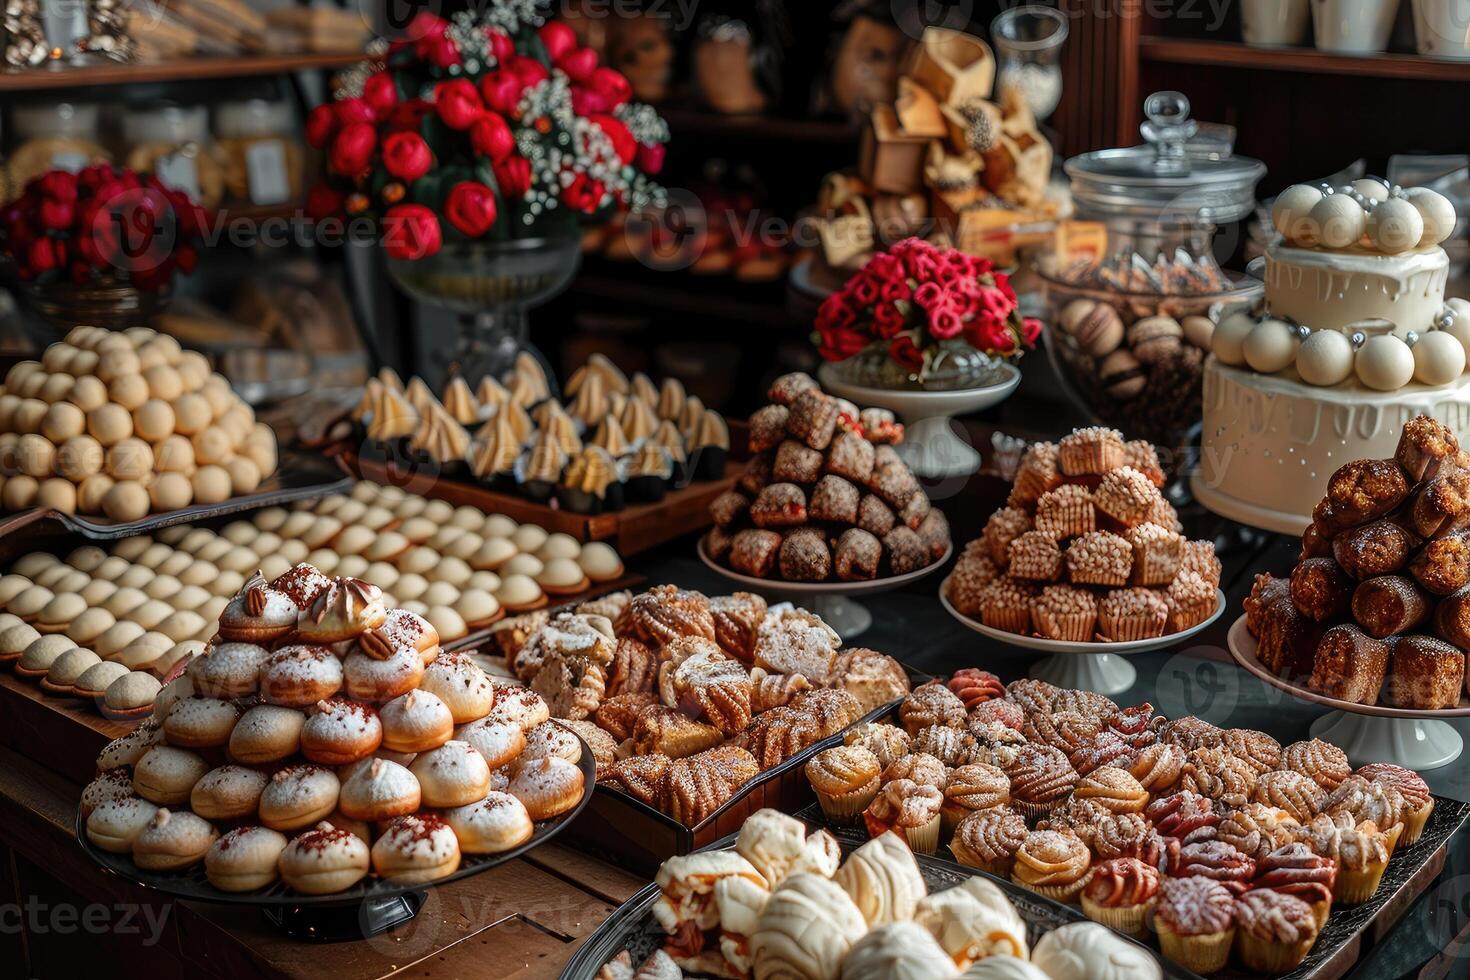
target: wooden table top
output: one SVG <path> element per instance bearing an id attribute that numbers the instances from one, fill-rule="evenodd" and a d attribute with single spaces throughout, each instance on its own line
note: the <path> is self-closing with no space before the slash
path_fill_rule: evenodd
<path id="1" fill-rule="evenodd" d="M 212 976 L 322 979 L 325 972 L 340 978 L 449 977 L 483 979 L 556 977 L 578 943 L 647 881 L 553 841 L 527 856 L 428 893 L 427 902 L 410 924 L 369 940 L 323 946 L 285 938 L 256 910 L 174 900 L 102 873 L 75 841 L 73 829 L 88 758 L 124 728 L 73 702 L 48 697 L 7 672 L 0 679 L 0 841 L 76 890 L 87 902 L 141 907 L 142 921 L 162 921 L 157 950 L 176 958 L 190 971 Z M 49 755 L 35 747 L 52 746 Z"/>

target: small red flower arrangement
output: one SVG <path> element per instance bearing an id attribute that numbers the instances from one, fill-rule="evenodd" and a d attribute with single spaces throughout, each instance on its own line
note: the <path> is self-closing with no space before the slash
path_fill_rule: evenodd
<path id="1" fill-rule="evenodd" d="M 30 181 L 20 195 L 0 209 L 0 252 L 11 262 L 21 281 L 46 283 L 65 279 L 77 284 L 99 281 L 126 282 L 142 290 L 155 291 L 169 284 L 176 272 L 191 273 L 198 258 L 198 247 L 209 222 L 206 212 L 183 192 L 164 185 L 155 176 L 97 163 L 76 173 L 54 169 Z"/>
<path id="2" fill-rule="evenodd" d="M 542 0 L 493 0 L 480 13 L 460 12 L 447 20 L 426 12 L 416 15 L 402 39 L 370 52 L 371 60 L 344 75 L 336 100 L 312 110 L 306 124 L 307 141 L 325 151 L 327 175 L 309 194 L 307 212 L 312 218 L 365 216 L 376 220 L 385 250 L 393 258 L 414 260 L 436 255 L 446 243 L 577 233 L 577 226 L 660 201 L 662 191 L 649 179 L 661 169 L 669 129 L 652 108 L 630 102 L 631 85 L 622 74 L 602 64 L 565 23 L 544 22 Z"/>
<path id="3" fill-rule="evenodd" d="M 821 303 L 816 324 L 816 340 L 821 356 L 828 361 L 843 361 L 876 344 L 886 344 L 888 357 L 911 375 L 923 380 L 943 346 L 961 342 L 993 357 L 1010 358 L 1033 346 L 1041 330 L 1039 321 L 1020 317 L 1017 298 L 1006 274 L 995 269 L 989 260 L 932 244 L 916 237 L 895 243 L 888 252 L 876 254 L 838 291 Z"/>

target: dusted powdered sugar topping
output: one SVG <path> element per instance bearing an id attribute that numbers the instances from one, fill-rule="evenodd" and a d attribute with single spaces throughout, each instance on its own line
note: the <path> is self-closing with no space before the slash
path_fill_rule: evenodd
<path id="1" fill-rule="evenodd" d="M 1217 882 L 1203 877 L 1177 877 L 1165 879 L 1162 883 L 1155 914 L 1169 929 L 1181 936 L 1213 935 L 1228 930 L 1234 922 L 1234 901 L 1230 891 Z"/>
<path id="2" fill-rule="evenodd" d="M 375 848 L 379 847 L 391 850 L 408 861 L 430 861 L 436 863 L 448 860 L 459 851 L 457 839 L 451 827 L 437 814 L 425 812 L 397 817 L 393 820 L 375 844 Z"/>
<path id="3" fill-rule="evenodd" d="M 1234 912 L 1237 928 L 1244 930 L 1256 939 L 1291 944 L 1310 939 L 1318 932 L 1312 908 L 1301 900 L 1289 895 L 1266 889 L 1258 889 L 1246 893 L 1236 900 Z"/>
<path id="4" fill-rule="evenodd" d="M 1400 793 L 1413 809 L 1422 808 L 1430 799 L 1430 789 L 1424 781 L 1416 772 L 1399 766 L 1387 763 L 1371 763 L 1360 768 L 1357 773 L 1371 780 L 1391 786 Z"/>
<path id="5" fill-rule="evenodd" d="M 955 835 L 960 845 L 984 861 L 995 861 L 1013 856 L 1027 837 L 1028 832 L 1025 821 L 1020 815 L 1007 808 L 996 808 L 976 812 L 964 818 L 956 828 Z"/>
<path id="6" fill-rule="evenodd" d="M 1161 879 L 1157 869 L 1135 858 L 1121 857 L 1105 861 L 1092 868 L 1084 893 L 1089 900 L 1103 907 L 1115 908 L 1130 907 L 1146 903 L 1158 893 Z"/>
<path id="7" fill-rule="evenodd" d="M 924 827 L 938 815 L 943 802 L 943 793 L 933 785 L 922 785 L 908 779 L 896 779 L 887 783 L 870 805 L 868 813 L 873 819 L 883 825 L 910 828 Z"/>

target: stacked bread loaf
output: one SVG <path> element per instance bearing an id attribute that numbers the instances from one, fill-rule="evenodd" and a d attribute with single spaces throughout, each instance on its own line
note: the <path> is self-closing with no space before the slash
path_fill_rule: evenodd
<path id="1" fill-rule="evenodd" d="M 1302 539 L 1301 558 L 1288 580 L 1262 574 L 1245 603 L 1248 629 L 1258 639 L 1258 657 L 1268 669 L 1340 700 L 1415 709 L 1441 709 L 1459 706 L 1466 683 L 1466 649 L 1470 647 L 1470 455 L 1460 450 L 1454 431 L 1423 414 L 1405 424 L 1393 459 L 1354 460 L 1335 471 Z"/>

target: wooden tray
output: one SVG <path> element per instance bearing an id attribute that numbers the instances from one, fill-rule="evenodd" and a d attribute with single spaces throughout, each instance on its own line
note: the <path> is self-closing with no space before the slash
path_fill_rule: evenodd
<path id="1" fill-rule="evenodd" d="M 94 706 L 80 698 L 66 698 L 49 695 L 35 683 L 27 682 L 7 670 L 0 674 L 0 743 L 22 755 L 44 763 L 49 769 L 74 782 L 85 784 L 95 776 L 95 759 L 107 743 L 131 730 L 136 724 L 112 721 L 100 715 Z"/>
<path id="2" fill-rule="evenodd" d="M 414 493 L 443 499 L 456 505 L 470 505 L 492 513 L 501 513 L 517 521 L 535 523 L 552 532 L 564 532 L 582 542 L 604 541 L 616 547 L 624 558 L 641 553 L 682 536 L 708 527 L 712 522 L 707 509 L 716 497 L 732 488 L 744 465 L 728 461 L 722 479 L 694 483 L 671 491 L 658 503 L 631 503 L 619 511 L 593 515 L 579 514 L 512 494 L 500 493 L 474 483 L 401 470 L 390 463 L 363 458 L 350 449 L 338 449 L 343 466 L 353 475 L 382 484 L 411 488 Z"/>
<path id="3" fill-rule="evenodd" d="M 636 966 L 663 943 L 664 933 L 654 920 L 651 909 L 661 892 L 656 884 L 650 884 L 621 905 L 581 946 L 560 974 L 560 980 L 596 980 L 603 965 L 620 951 L 628 949 Z M 915 855 L 922 876 L 931 893 L 956 886 L 973 877 L 986 877 L 1004 892 L 1026 925 L 1028 945 L 1034 946 L 1043 934 L 1058 927 L 1087 920 L 1080 911 L 1049 900 L 1012 883 L 962 866 L 923 855 Z M 1163 976 L 1171 980 L 1198 980 L 1195 975 L 1162 958 L 1154 950 L 1149 950 L 1159 961 Z M 732 833 L 699 850 L 728 850 L 734 847 L 736 832 Z M 839 838 L 844 856 L 861 843 Z"/>
<path id="4" fill-rule="evenodd" d="M 750 814 L 767 807 L 793 813 L 814 800 L 802 767 L 818 752 L 841 743 L 846 730 L 812 745 L 752 779 L 701 823 L 690 827 L 613 787 L 599 783 L 587 810 L 565 833 L 564 840 L 604 860 L 650 877 L 664 860 L 713 845 L 727 835 L 738 831 Z M 896 710 L 901 698 L 875 708 L 848 728 L 871 722 Z M 906 666 L 913 687 L 932 679 Z"/>

